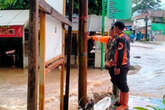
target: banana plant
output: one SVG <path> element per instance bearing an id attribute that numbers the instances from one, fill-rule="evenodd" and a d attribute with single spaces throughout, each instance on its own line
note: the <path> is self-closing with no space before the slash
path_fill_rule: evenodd
<path id="1" fill-rule="evenodd" d="M 165 110 L 165 108 L 161 108 L 156 106 L 156 107 L 149 105 L 145 106 L 148 108 L 142 107 L 134 107 L 135 110 L 151 110 L 152 109 L 153 110 Z M 163 101 L 162 102 L 165 107 L 165 96 L 164 94 Z M 149 108 L 150 108 L 150 109 L 149 109 Z"/>

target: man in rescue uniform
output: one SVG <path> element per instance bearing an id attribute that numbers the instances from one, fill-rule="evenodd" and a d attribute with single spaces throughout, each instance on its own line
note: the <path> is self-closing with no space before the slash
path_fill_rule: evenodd
<path id="1" fill-rule="evenodd" d="M 119 104 L 120 106 L 115 109 L 117 110 L 127 110 L 128 108 L 129 91 L 128 85 L 127 82 L 127 74 L 129 70 L 130 63 L 129 58 L 130 60 L 130 42 L 129 37 L 124 34 L 123 31 L 125 27 L 124 23 L 123 23 L 119 21 L 118 21 L 116 22 L 115 22 L 114 26 L 114 30 L 116 37 L 116 45 L 116 49 L 114 57 L 114 61 L 115 65 L 114 70 L 114 80 L 115 84 L 120 90 L 120 99 Z"/>
<path id="2" fill-rule="evenodd" d="M 108 69 L 112 67 L 113 65 L 114 58 L 115 48 L 115 40 L 114 31 L 114 27 L 113 24 L 110 30 L 109 36 L 100 37 L 98 36 L 92 36 L 92 38 L 94 41 L 98 41 L 102 43 L 105 43 L 107 45 L 106 54 L 106 62 L 105 67 Z"/>

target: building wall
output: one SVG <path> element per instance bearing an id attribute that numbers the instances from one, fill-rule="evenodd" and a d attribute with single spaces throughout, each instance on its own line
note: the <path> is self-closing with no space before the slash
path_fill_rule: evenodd
<path id="1" fill-rule="evenodd" d="M 156 41 L 165 41 L 165 35 L 156 35 L 155 38 Z"/>
<path id="2" fill-rule="evenodd" d="M 138 19 L 134 21 L 134 27 L 138 28 L 143 27 L 147 24 L 146 23 L 144 19 Z M 148 21 L 148 25 L 151 25 L 152 24 L 152 20 L 150 18 Z"/>
<path id="3" fill-rule="evenodd" d="M 46 2 L 59 12 L 59 13 L 63 15 L 63 8 L 64 4 L 63 6 L 64 0 L 46 0 Z"/>
<path id="4" fill-rule="evenodd" d="M 52 18 L 51 16 L 47 15 L 46 18 L 46 61 L 50 60 L 62 54 L 62 26 L 61 22 L 60 22 L 57 20 Z"/>

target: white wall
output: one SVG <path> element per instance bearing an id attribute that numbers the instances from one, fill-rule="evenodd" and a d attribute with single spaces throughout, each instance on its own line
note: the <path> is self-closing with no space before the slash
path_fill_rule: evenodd
<path id="1" fill-rule="evenodd" d="M 144 19 L 139 19 L 134 21 L 134 26 L 137 27 L 137 28 L 146 26 L 146 23 Z M 149 26 L 150 24 L 151 26 L 152 22 L 149 18 L 148 23 Z"/>
<path id="2" fill-rule="evenodd" d="M 60 13 L 63 14 L 63 1 L 65 0 L 46 0 L 46 2 L 50 5 Z"/>
<path id="3" fill-rule="evenodd" d="M 60 22 L 57 20 L 48 15 L 46 17 L 46 63 L 49 59 L 50 60 L 62 54 L 62 26 L 61 22 Z"/>

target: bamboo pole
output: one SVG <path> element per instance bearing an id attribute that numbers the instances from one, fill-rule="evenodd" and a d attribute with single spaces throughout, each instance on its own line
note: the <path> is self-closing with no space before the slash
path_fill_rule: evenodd
<path id="1" fill-rule="evenodd" d="M 28 47 L 29 45 L 29 51 L 28 56 L 29 60 L 28 63 L 29 61 L 28 72 L 28 87 L 27 104 L 27 110 L 37 110 L 37 104 L 38 88 L 38 27 L 37 29 L 38 25 L 38 13 L 39 11 L 38 0 L 31 0 L 30 5 L 30 26 L 29 24 L 30 28 L 30 33 Z"/>
<path id="2" fill-rule="evenodd" d="M 79 95 L 78 93 L 79 97 L 78 99 L 79 103 L 79 106 L 83 108 L 85 107 L 87 99 L 87 47 L 88 31 L 87 27 L 88 19 L 88 0 L 80 0 L 79 5 L 79 10 L 80 8 L 79 13 L 80 11 L 79 16 Z"/>
<path id="3" fill-rule="evenodd" d="M 39 110 L 44 110 L 45 100 L 45 13 L 41 12 L 40 13 L 40 63 L 39 78 L 39 94 L 40 92 L 39 97 Z"/>

